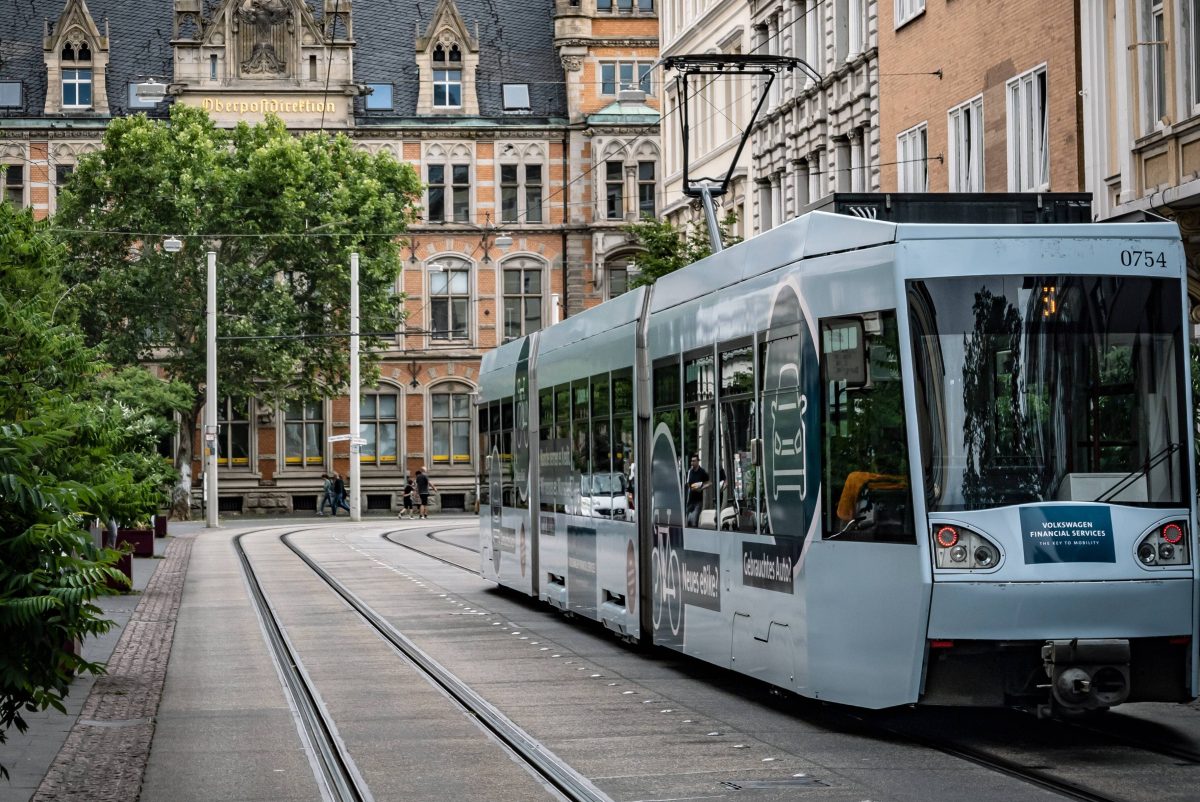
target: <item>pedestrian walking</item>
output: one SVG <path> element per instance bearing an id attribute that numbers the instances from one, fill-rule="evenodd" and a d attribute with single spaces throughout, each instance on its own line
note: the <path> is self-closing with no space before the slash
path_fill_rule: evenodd
<path id="1" fill-rule="evenodd" d="M 403 510 L 398 514 L 398 518 L 414 518 L 414 497 L 415 489 L 413 483 L 406 473 L 403 481 L 402 492 Z"/>
<path id="2" fill-rule="evenodd" d="M 419 510 L 420 518 L 424 519 L 427 518 L 427 510 L 429 497 L 431 492 L 438 493 L 436 485 L 429 479 L 424 465 L 416 471 L 416 488 L 419 499 Z"/>
<path id="3" fill-rule="evenodd" d="M 339 472 L 334 472 L 333 491 L 335 505 L 334 510 L 335 517 L 339 507 L 344 509 L 350 513 L 350 508 L 347 501 L 347 487 Z"/>
<path id="4" fill-rule="evenodd" d="M 336 515 L 336 507 L 333 494 L 333 482 L 327 473 L 322 473 L 322 479 L 323 483 L 322 490 L 322 498 L 317 516 L 324 516 L 325 507 L 328 505 L 332 514 Z"/>

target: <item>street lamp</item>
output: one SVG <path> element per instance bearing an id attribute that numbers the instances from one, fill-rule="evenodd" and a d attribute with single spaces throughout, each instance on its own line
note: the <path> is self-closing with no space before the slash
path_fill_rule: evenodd
<path id="1" fill-rule="evenodd" d="M 168 88 L 166 84 L 158 81 L 153 76 L 144 81 L 136 84 L 135 95 L 139 101 L 150 103 L 156 103 L 160 102 L 165 98 Z"/>
<path id="2" fill-rule="evenodd" d="M 175 236 L 171 236 L 163 241 L 163 248 L 165 252 L 173 254 L 180 252 L 183 246 L 182 241 Z"/>

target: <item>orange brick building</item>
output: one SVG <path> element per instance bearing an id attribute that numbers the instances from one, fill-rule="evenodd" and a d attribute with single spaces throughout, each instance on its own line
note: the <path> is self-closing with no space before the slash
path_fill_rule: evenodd
<path id="1" fill-rule="evenodd" d="M 362 449 L 360 461 L 362 510 L 395 510 L 404 473 L 427 465 L 446 508 L 472 507 L 480 458 L 473 401 L 482 352 L 625 291 L 636 254 L 620 227 L 642 214 L 656 214 L 659 174 L 657 79 L 647 75 L 657 56 L 657 18 L 653 0 L 527 0 L 498 9 L 486 0 L 440 0 L 433 4 L 387 4 L 345 0 L 278 0 L 266 19 L 231 0 L 176 0 L 137 5 L 114 0 L 31 0 L 0 19 L 0 200 L 32 207 L 39 218 L 54 214 L 56 193 L 80 158 L 99 148 L 107 121 L 129 113 L 165 114 L 166 105 L 137 98 L 136 87 L 153 69 L 169 83 L 169 101 L 205 107 L 220 126 L 259 120 L 271 109 L 294 131 L 342 130 L 364 150 L 389 153 L 414 165 L 425 185 L 423 219 L 410 229 L 405 264 L 395 290 L 406 294 L 407 321 L 382 359 L 379 386 L 361 388 Z M 273 408 L 252 399 L 223 398 L 219 411 L 219 505 L 226 513 L 316 510 L 323 471 L 350 472 L 349 444 L 328 438 L 349 433 L 349 400 L 343 397 Z"/>
<path id="2" fill-rule="evenodd" d="M 1018 0 L 1002 3 L 965 3 L 958 0 L 885 0 L 878 4 L 881 187 L 882 191 L 1066 192 L 1083 190 L 1082 127 L 1080 112 L 1076 3 Z"/>

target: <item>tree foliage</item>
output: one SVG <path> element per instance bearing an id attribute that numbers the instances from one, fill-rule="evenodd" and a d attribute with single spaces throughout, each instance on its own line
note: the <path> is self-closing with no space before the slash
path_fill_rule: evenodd
<path id="1" fill-rule="evenodd" d="M 111 626 L 93 600 L 110 592 L 107 580 L 122 581 L 123 575 L 113 568 L 118 552 L 98 549 L 81 524 L 85 518 L 108 515 L 119 505 L 146 492 L 119 455 L 131 437 L 121 405 L 96 399 L 91 384 L 105 368 L 75 328 L 54 318 L 65 289 L 59 276 L 60 251 L 26 212 L 0 202 L 0 645 L 0 743 L 9 728 L 27 729 L 21 712 L 60 708 L 73 676 L 81 671 L 98 673 L 103 667 L 83 660 L 68 648 L 75 639 L 100 634 Z"/>
<path id="2" fill-rule="evenodd" d="M 640 271 L 632 282 L 632 286 L 651 285 L 659 278 L 689 265 L 712 254 L 707 227 L 703 218 L 690 221 L 678 227 L 665 220 L 647 218 L 624 227 L 642 250 L 635 259 Z M 742 241 L 730 233 L 738 218 L 732 211 L 718 222 L 721 238 L 726 247 Z"/>
<path id="3" fill-rule="evenodd" d="M 181 466 L 190 461 L 191 426 L 202 406 L 206 364 L 206 251 L 217 252 L 218 336 L 218 349 L 218 385 L 221 396 L 257 397 L 269 403 L 298 398 L 312 399 L 343 393 L 348 379 L 348 338 L 325 335 L 349 332 L 349 253 L 360 252 L 361 332 L 395 332 L 402 298 L 394 292 L 402 262 L 398 237 L 413 217 L 420 184 L 414 169 L 385 153 L 374 155 L 358 150 L 345 135 L 291 135 L 278 118 L 225 130 L 217 128 L 202 110 L 175 105 L 168 123 L 139 115 L 113 120 L 106 129 L 102 150 L 81 161 L 59 203 L 56 225 L 74 255 L 66 277 L 89 288 L 70 297 L 88 337 L 117 365 L 155 363 L 192 390 L 192 411 L 183 416 Z M 371 347 L 383 341 L 366 336 L 362 362 L 363 384 L 374 382 L 377 366 Z M 185 242 L 181 253 L 170 254 L 161 247 L 164 236 L 173 234 Z"/>

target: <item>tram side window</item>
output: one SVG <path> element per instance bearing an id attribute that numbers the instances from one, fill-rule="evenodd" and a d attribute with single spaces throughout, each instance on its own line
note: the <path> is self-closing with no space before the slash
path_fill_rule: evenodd
<path id="1" fill-rule="evenodd" d="M 612 373 L 611 381 L 612 391 L 612 472 L 623 479 L 627 500 L 627 508 L 631 511 L 635 509 L 634 478 L 635 467 L 633 462 L 634 446 L 634 390 L 632 369 L 622 369 Z M 627 513 L 627 520 L 632 519 L 632 515 Z"/>
<path id="2" fill-rule="evenodd" d="M 508 397 L 500 400 L 500 410 L 501 426 L 499 447 L 502 473 L 502 489 L 503 507 L 516 507 L 516 497 L 513 467 L 513 443 L 514 398 Z"/>
<path id="3" fill-rule="evenodd" d="M 581 490 L 585 513 L 595 517 L 612 518 L 614 509 L 617 505 L 614 500 L 618 495 L 624 503 L 623 482 L 619 483 L 612 474 L 612 458 L 610 432 L 610 383 L 608 374 L 600 374 L 591 378 L 591 434 L 590 438 L 591 466 L 590 473 L 585 473 Z"/>
<path id="4" fill-rule="evenodd" d="M 479 453 L 482 457 L 479 461 L 479 497 L 478 501 L 481 509 L 490 503 L 490 478 L 492 454 L 489 427 L 489 415 L 492 402 L 479 405 L 478 412 L 478 433 Z"/>
<path id="5" fill-rule="evenodd" d="M 590 473 L 590 460 L 591 426 L 589 395 L 589 383 L 587 379 L 574 381 L 571 386 L 572 406 L 572 438 L 572 491 L 568 512 L 575 514 L 588 514 L 583 508 L 582 482 Z"/>
<path id="6" fill-rule="evenodd" d="M 557 467 L 553 458 L 556 451 L 555 441 L 554 392 L 553 388 L 546 388 L 539 391 L 539 451 L 540 509 L 544 512 L 554 512 L 557 495 L 557 484 L 555 480 Z"/>
<path id="7" fill-rule="evenodd" d="M 821 321 L 823 401 L 823 483 L 828 492 L 822 495 L 825 537 L 851 541 L 916 543 L 915 537 L 896 317 L 892 311 Z"/>
<path id="8" fill-rule="evenodd" d="M 720 469 L 726 479 L 718 500 L 720 529 L 748 533 L 756 532 L 757 524 L 758 470 L 752 463 L 751 441 L 757 437 L 757 423 L 755 419 L 753 349 L 748 346 L 727 351 L 720 355 L 720 381 L 721 401 L 719 431 Z"/>
<path id="9" fill-rule="evenodd" d="M 556 489 L 555 512 L 568 512 L 567 505 L 571 496 L 570 488 L 572 471 L 570 419 L 571 401 L 571 390 L 569 385 L 565 384 L 555 387 L 555 467 Z"/>
<path id="10" fill-rule="evenodd" d="M 676 459 L 682 459 L 681 410 L 680 363 L 673 357 L 654 366 L 653 371 L 652 403 L 653 407 L 651 442 L 650 451 L 652 458 L 657 450 L 659 429 L 665 427 L 676 455 Z M 651 481 L 652 473 L 652 464 L 637 468 L 643 481 Z M 678 475 L 682 476 L 678 473 L 680 466 L 676 465 L 675 469 Z M 656 512 L 656 521 L 660 514 Z"/>
<path id="11" fill-rule="evenodd" d="M 715 409 L 714 405 L 716 373 L 713 354 L 709 353 L 686 360 L 684 364 L 683 455 L 684 460 L 683 469 L 686 526 L 713 529 L 717 529 L 717 513 L 715 499 L 724 485 L 725 473 L 716 463 Z"/>

